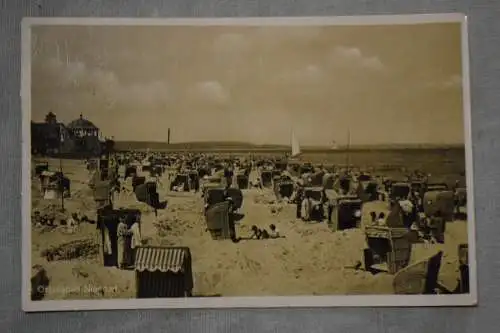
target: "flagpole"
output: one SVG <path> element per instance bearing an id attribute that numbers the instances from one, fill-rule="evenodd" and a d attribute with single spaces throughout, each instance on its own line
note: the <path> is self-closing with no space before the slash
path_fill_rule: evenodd
<path id="1" fill-rule="evenodd" d="M 346 158 L 346 162 L 347 172 L 349 172 L 350 168 L 350 134 L 350 129 L 348 129 L 347 136 L 347 147 Z"/>
<path id="2" fill-rule="evenodd" d="M 60 123 L 59 128 L 59 132 L 60 130 L 59 137 L 60 135 L 59 142 L 59 165 L 60 173 L 59 182 L 60 190 L 62 191 L 61 196 L 61 211 L 64 212 L 65 210 L 64 196 L 65 188 L 64 190 L 63 176 L 62 155 L 62 145 L 64 140 L 63 133 L 62 125 Z"/>

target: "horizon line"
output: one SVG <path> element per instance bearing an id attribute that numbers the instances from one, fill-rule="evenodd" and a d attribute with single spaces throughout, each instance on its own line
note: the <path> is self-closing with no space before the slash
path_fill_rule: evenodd
<path id="1" fill-rule="evenodd" d="M 244 141 L 221 141 L 217 140 L 197 141 L 191 141 L 173 142 L 169 143 L 165 141 L 134 140 L 122 140 L 112 139 L 117 143 L 140 144 L 160 144 L 165 146 L 190 145 L 216 144 L 225 145 L 244 145 L 258 147 L 291 147 L 291 144 L 269 143 L 265 143 L 261 144 Z M 348 147 L 352 148 L 359 147 L 381 147 L 388 146 L 411 147 L 425 146 L 440 147 L 447 147 L 454 146 L 452 147 L 465 146 L 465 143 L 458 142 L 450 143 L 427 143 L 388 143 L 372 144 L 368 143 L 354 144 L 340 144 L 336 145 L 337 148 Z M 332 145 L 312 145 L 301 145 L 301 148 L 321 148 L 332 149 Z"/>

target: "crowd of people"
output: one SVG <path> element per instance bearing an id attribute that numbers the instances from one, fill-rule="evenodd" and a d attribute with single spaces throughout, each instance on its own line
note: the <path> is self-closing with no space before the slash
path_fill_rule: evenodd
<path id="1" fill-rule="evenodd" d="M 200 180 L 207 180 L 214 172 L 218 174 L 225 180 L 226 190 L 224 194 L 224 200 L 228 202 L 232 213 L 233 197 L 227 193 L 228 188 L 234 184 L 234 176 L 239 172 L 243 172 L 247 177 L 253 168 L 257 171 L 258 177 L 253 183 L 249 181 L 250 187 L 263 188 L 261 174 L 265 171 L 274 171 L 272 163 L 265 163 L 261 164 L 254 158 L 241 161 L 228 159 L 219 161 L 210 156 L 201 154 L 180 155 L 164 157 L 163 173 L 169 169 L 168 178 L 172 183 L 176 174 L 182 173 L 186 175 L 186 170 L 195 170 Z M 411 230 L 419 233 L 421 237 L 430 239 L 436 242 L 441 242 L 445 224 L 443 214 L 439 211 L 429 217 L 423 214 L 423 199 L 419 191 L 410 191 L 408 196 L 390 200 L 392 206 L 396 201 L 400 206 L 404 215 L 404 226 Z M 310 221 L 319 217 L 319 221 L 326 219 L 331 222 L 332 214 L 335 203 L 335 196 L 326 195 L 327 190 L 324 185 L 321 199 L 305 190 L 306 186 L 301 176 L 293 178 L 294 186 L 293 194 L 286 201 L 296 204 L 296 218 L 306 221 Z M 135 248 L 141 244 L 142 240 L 137 223 L 129 224 L 122 219 L 118 226 L 118 241 L 119 245 L 118 254 L 118 266 L 122 268 L 126 266 L 127 248 L 131 248 L 133 253 Z M 119 166 L 126 167 L 132 162 L 140 163 L 142 157 L 124 154 L 111 161 L 108 170 L 109 174 L 107 178 L 111 179 L 111 194 L 125 191 L 125 186 L 120 182 L 119 171 Z M 250 239 L 269 239 L 281 237 L 275 225 L 271 224 L 268 229 L 260 228 L 255 225 L 251 227 Z M 42 216 L 39 212 L 35 212 L 33 220 L 36 225 L 54 225 L 56 219 L 53 214 L 47 214 Z M 385 212 L 371 212 L 371 225 L 387 226 L 387 217 Z M 63 222 L 69 227 L 76 226 L 85 220 L 74 214 Z M 172 187 L 172 191 L 184 191 L 186 183 L 179 182 Z M 386 190 L 385 197 L 389 199 L 390 183 L 385 182 L 379 187 Z M 322 166 L 318 169 L 311 166 L 311 174 L 320 169 L 325 175 L 333 175 Z M 352 185 L 350 190 L 341 185 L 338 194 L 352 194 Z M 292 181 L 292 176 L 286 171 L 282 171 L 280 178 Z M 356 178 L 352 172 L 344 175 L 344 179 L 355 182 Z M 203 196 L 203 182 L 194 187 L 196 193 L 200 190 Z M 156 172 L 154 177 L 155 183 L 160 183 L 160 178 Z M 211 205 L 210 199 L 206 199 L 205 210 Z M 186 177 L 184 181 L 189 181 L 190 177 Z"/>

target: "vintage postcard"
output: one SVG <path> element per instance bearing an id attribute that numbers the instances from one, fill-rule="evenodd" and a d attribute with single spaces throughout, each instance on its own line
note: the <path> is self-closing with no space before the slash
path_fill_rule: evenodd
<path id="1" fill-rule="evenodd" d="M 468 50 L 466 17 L 458 14 L 322 18 L 127 19 L 27 18 L 22 23 L 23 193 L 23 307 L 25 311 L 169 308 L 360 306 L 464 306 L 477 304 Z"/>

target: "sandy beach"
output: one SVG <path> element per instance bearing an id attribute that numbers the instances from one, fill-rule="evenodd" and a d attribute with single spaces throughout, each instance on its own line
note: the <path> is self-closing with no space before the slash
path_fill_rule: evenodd
<path id="1" fill-rule="evenodd" d="M 115 198 L 114 208 L 137 208 L 142 210 L 141 231 L 149 245 L 186 246 L 191 250 L 194 283 L 193 296 L 276 296 L 311 295 L 393 294 L 392 275 L 386 273 L 372 274 L 366 271 L 352 268 L 359 262 L 363 262 L 363 250 L 366 246 L 364 226 L 369 220 L 369 212 L 376 209 L 385 209 L 387 202 L 369 202 L 363 206 L 363 222 L 361 228 L 334 232 L 325 223 L 305 222 L 295 218 L 295 206 L 291 204 L 277 203 L 272 189 L 253 189 L 243 190 L 244 200 L 241 212 L 244 216 L 236 226 L 237 236 L 248 237 L 252 225 L 266 228 L 272 223 L 276 225 L 283 239 L 243 240 L 235 244 L 229 240 L 218 241 L 212 239 L 207 231 L 203 211 L 203 200 L 199 193 L 169 192 L 168 177 L 164 176 L 158 189 L 161 200 L 168 200 L 167 209 L 158 211 L 157 218 L 150 207 L 137 201 L 134 194 L 121 194 Z M 68 233 L 66 226 L 50 227 L 32 227 L 31 265 L 43 265 L 51 281 L 45 299 L 49 300 L 101 298 L 135 298 L 135 271 L 104 267 L 99 253 L 100 243 L 100 233 L 95 224 L 83 223 L 72 233 Z M 457 246 L 467 242 L 467 222 L 458 220 L 447 224 L 444 244 L 413 244 L 411 262 L 417 262 L 443 249 L 444 253 L 439 279 L 448 285 L 456 283 L 458 276 Z M 87 214 L 90 219 L 95 219 L 96 210 L 91 190 L 88 186 L 89 174 L 83 161 L 63 160 L 64 173 L 71 181 L 71 198 L 65 199 L 66 215 L 75 212 Z M 71 241 L 84 242 L 89 250 L 76 259 L 49 262 L 41 253 L 45 250 Z M 54 201 L 41 199 L 38 180 L 35 176 L 32 183 L 32 211 L 44 212 L 51 202 L 60 206 L 60 200 Z M 59 160 L 49 160 L 50 169 L 58 169 Z"/>

